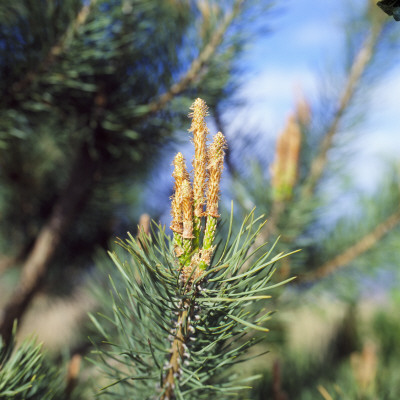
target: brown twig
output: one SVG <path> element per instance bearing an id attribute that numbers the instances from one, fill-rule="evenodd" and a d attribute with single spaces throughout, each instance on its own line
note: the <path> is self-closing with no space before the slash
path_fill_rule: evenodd
<path id="1" fill-rule="evenodd" d="M 192 62 L 188 70 L 177 83 L 173 84 L 168 91 L 161 95 L 155 100 L 148 104 L 148 114 L 154 113 L 160 110 L 177 95 L 183 92 L 199 75 L 207 63 L 216 52 L 223 39 L 224 34 L 240 10 L 243 0 L 236 0 L 231 11 L 226 14 L 224 19 L 220 26 L 216 29 L 209 42 L 200 53 L 198 57 L 194 60 Z"/>
<path id="2" fill-rule="evenodd" d="M 388 217 L 385 221 L 381 223 L 373 230 L 347 249 L 312 272 L 301 277 L 299 277 L 298 282 L 310 282 L 324 277 L 332 273 L 338 269 L 347 266 L 352 261 L 362 254 L 369 250 L 385 235 L 395 228 L 400 222 L 400 210 L 398 210 Z"/>
<path id="3" fill-rule="evenodd" d="M 68 364 L 66 391 L 66 398 L 69 399 L 71 398 L 71 395 L 76 385 L 78 380 L 78 376 L 81 366 L 82 359 L 82 355 L 80 354 L 74 354 L 70 360 Z"/>
<path id="4" fill-rule="evenodd" d="M 273 380 L 272 384 L 273 400 L 288 400 L 288 397 L 286 393 L 282 388 L 281 369 L 281 364 L 279 360 L 275 360 L 273 364 L 272 374 Z"/>
<path id="5" fill-rule="evenodd" d="M 188 332 L 184 332 L 186 322 L 188 318 L 188 312 L 187 310 L 188 304 L 186 304 L 186 309 L 180 312 L 178 319 L 176 331 L 176 335 L 172 341 L 171 350 L 171 354 L 168 367 L 167 367 L 168 371 L 163 381 L 163 387 L 165 390 L 160 399 L 163 400 L 172 399 L 173 397 L 175 385 L 175 380 L 181 373 L 180 369 L 180 365 L 182 361 L 183 357 L 185 353 L 185 344 L 187 340 L 187 336 Z M 188 326 L 186 324 L 186 329 Z"/>
<path id="6" fill-rule="evenodd" d="M 341 121 L 349 104 L 353 97 L 358 84 L 368 64 L 371 59 L 381 31 L 382 25 L 372 27 L 371 31 L 360 50 L 356 56 L 352 65 L 345 87 L 339 100 L 338 106 L 332 121 L 327 132 L 321 142 L 319 152 L 311 164 L 309 175 L 303 188 L 302 193 L 302 198 L 307 198 L 311 197 L 316 186 L 324 171 L 327 161 L 327 154 L 332 146 L 333 139 L 338 130 Z"/>

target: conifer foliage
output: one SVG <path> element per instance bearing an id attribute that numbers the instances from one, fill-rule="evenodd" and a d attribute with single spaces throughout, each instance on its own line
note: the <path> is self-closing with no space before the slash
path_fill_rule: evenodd
<path id="1" fill-rule="evenodd" d="M 25 340 L 17 349 L 14 342 L 15 338 L 16 324 L 14 324 L 11 342 L 5 343 L 0 337 L 0 399 L 29 400 L 39 399 L 48 400 L 60 400 L 65 398 L 65 388 L 61 377 L 55 367 L 51 366 L 45 359 L 45 357 L 41 352 L 41 345 L 35 343 L 33 339 Z"/>
<path id="2" fill-rule="evenodd" d="M 12 293 L 6 294 L 6 304 L 1 304 L 0 333 L 6 340 L 9 336 L 15 319 L 21 319 L 39 289 L 46 285 L 57 288 L 60 281 L 70 284 L 67 291 L 74 285 L 70 266 L 77 266 L 75 273 L 91 264 L 94 248 L 106 245 L 118 226 L 130 223 L 138 217 L 121 211 L 121 207 L 131 210 L 143 190 L 134 190 L 159 158 L 159 151 L 180 127 L 183 115 L 196 93 L 206 96 L 211 105 L 229 96 L 234 88 L 229 83 L 236 70 L 234 62 L 248 36 L 248 29 L 243 29 L 243 23 L 252 14 L 250 4 L 241 0 L 208 2 L 148 0 L 91 0 L 39 1 L 17 0 L 0 3 L 0 108 L 2 116 L 0 122 L 0 271 L 10 267 L 21 267 L 21 278 Z"/>
<path id="3" fill-rule="evenodd" d="M 192 131 L 195 150 L 193 178 L 192 183 L 182 154 L 178 153 L 174 161 L 175 192 L 172 198 L 172 220 L 173 238 L 167 236 L 163 227 L 156 225 L 152 236 L 141 234 L 137 240 L 130 235 L 127 240 L 118 240 L 125 252 L 123 256 L 110 253 L 121 277 L 117 285 L 110 277 L 112 300 L 110 304 L 111 315 L 91 317 L 105 340 L 97 349 L 98 358 L 94 362 L 109 376 L 110 382 L 99 392 L 105 396 L 109 395 L 115 398 L 166 399 L 204 399 L 210 396 L 221 399 L 234 397 L 257 376 L 240 376 L 232 366 L 245 360 L 242 355 L 254 344 L 264 339 L 268 328 L 264 325 L 272 313 L 264 308 L 270 290 L 280 284 L 270 284 L 276 262 L 286 256 L 282 253 L 273 255 L 275 244 L 266 251 L 264 244 L 257 249 L 253 248 L 254 241 L 263 224 L 252 212 L 244 221 L 235 237 L 230 230 L 226 238 L 217 241 L 218 196 L 226 143 L 222 133 L 217 133 L 211 144 L 207 147 L 206 104 L 199 98 L 192 105 Z"/>

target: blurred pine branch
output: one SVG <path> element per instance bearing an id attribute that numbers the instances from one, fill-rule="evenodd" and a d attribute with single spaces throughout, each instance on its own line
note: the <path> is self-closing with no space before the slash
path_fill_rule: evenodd
<path id="1" fill-rule="evenodd" d="M 6 343 L 0 338 L 0 398 L 5 400 L 12 399 L 18 400 L 41 399 L 47 400 L 54 399 L 64 399 L 64 385 L 60 374 L 55 367 L 51 366 L 41 353 L 41 345 L 36 344 L 33 340 L 25 340 L 20 346 L 16 347 L 15 342 L 16 324 L 14 324 L 10 342 Z"/>
<path id="2" fill-rule="evenodd" d="M 194 93 L 201 93 L 212 104 L 234 92 L 229 83 L 235 73 L 235 59 L 241 52 L 249 34 L 237 24 L 246 20 L 248 11 L 255 6 L 238 1 L 232 3 L 208 2 L 202 3 L 153 1 L 136 3 L 126 0 L 113 2 L 69 0 L 62 3 L 18 1 L 0 6 L 0 68 L 2 99 L 0 103 L 4 118 L 0 121 L 0 181 L 4 190 L 0 196 L 2 222 L 0 250 L 8 260 L 17 260 L 22 264 L 20 281 L 1 314 L 0 330 L 5 340 L 10 335 L 14 319 L 21 318 L 39 289 L 58 281 L 71 279 L 71 274 L 62 277 L 67 255 L 69 263 L 87 268 L 96 246 L 105 246 L 118 224 L 128 224 L 118 215 L 120 207 L 127 207 L 132 200 L 126 188 L 127 181 L 132 187 L 143 179 L 159 157 L 161 145 L 169 141 L 181 124 L 182 114 Z"/>

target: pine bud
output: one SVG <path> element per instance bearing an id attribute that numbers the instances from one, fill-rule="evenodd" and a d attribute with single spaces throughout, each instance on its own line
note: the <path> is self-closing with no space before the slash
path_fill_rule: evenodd
<path id="1" fill-rule="evenodd" d="M 206 214 L 213 217 L 218 218 L 218 205 L 220 185 L 220 181 L 223 168 L 224 154 L 224 150 L 226 147 L 226 142 L 225 138 L 221 132 L 218 132 L 214 137 L 213 143 L 211 145 L 209 149 L 209 163 L 208 167 L 209 171 L 208 190 L 207 195 L 207 207 Z"/>
<path id="2" fill-rule="evenodd" d="M 183 230 L 182 219 L 182 184 L 184 180 L 188 180 L 189 176 L 183 155 L 179 152 L 175 157 L 173 162 L 174 170 L 172 175 L 175 179 L 175 193 L 172 197 L 171 202 L 171 216 L 172 214 L 171 230 L 177 233 L 182 234 Z"/>
<path id="3" fill-rule="evenodd" d="M 298 121 L 295 116 L 291 115 L 288 120 L 284 131 L 278 137 L 276 148 L 275 159 L 271 167 L 271 183 L 274 190 L 274 198 L 279 201 L 291 199 L 293 189 L 297 180 L 299 156 L 301 143 L 301 128 Z"/>
<path id="4" fill-rule="evenodd" d="M 172 195 L 171 202 L 171 213 L 172 217 L 171 226 L 170 225 L 171 230 L 177 233 L 182 234 L 183 230 L 182 219 L 182 209 L 180 201 L 180 195 L 178 191 L 177 190 L 173 196 Z"/>
<path id="5" fill-rule="evenodd" d="M 183 217 L 183 232 L 182 237 L 185 239 L 190 239 L 194 237 L 193 234 L 193 192 L 189 180 L 183 180 L 181 188 L 182 207 Z"/>
<path id="6" fill-rule="evenodd" d="M 179 186 L 182 184 L 183 180 L 189 180 L 189 173 L 188 173 L 186 165 L 185 160 L 181 152 L 178 152 L 175 157 L 173 162 L 174 168 L 173 174 L 172 175 L 175 179 L 176 185 Z"/>
<path id="7" fill-rule="evenodd" d="M 194 200 L 194 214 L 196 217 L 201 218 L 203 214 L 203 207 L 205 203 L 205 190 L 207 174 L 206 164 L 207 166 L 207 150 L 206 145 L 208 130 L 205 120 L 208 109 L 205 102 L 198 97 L 190 108 L 194 111 L 188 115 L 192 118 L 192 124 L 189 131 L 193 133 L 193 140 L 195 149 L 195 153 L 193 162 L 194 174 L 193 184 Z"/>

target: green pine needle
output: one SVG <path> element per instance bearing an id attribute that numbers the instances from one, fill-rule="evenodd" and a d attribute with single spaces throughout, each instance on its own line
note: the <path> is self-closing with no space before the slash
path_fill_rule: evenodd
<path id="1" fill-rule="evenodd" d="M 264 325 L 271 316 L 271 311 L 262 310 L 271 296 L 267 292 L 289 281 L 271 284 L 271 278 L 275 270 L 272 266 L 286 256 L 281 253 L 273 255 L 277 241 L 267 249 L 264 245 L 254 250 L 253 246 L 259 231 L 264 223 L 261 217 L 256 218 L 253 211 L 245 220 L 235 238 L 229 234 L 220 256 L 213 261 L 208 269 L 189 287 L 181 284 L 179 277 L 181 266 L 173 252 L 173 241 L 166 235 L 163 226 L 154 226 L 153 235 L 141 239 L 141 245 L 130 235 L 126 241 L 118 241 L 125 254 L 115 252 L 109 253 L 116 267 L 118 278 L 110 280 L 113 294 L 109 314 L 106 318 L 99 314 L 97 318 L 91 317 L 96 327 L 107 342 L 97 347 L 101 357 L 94 361 L 109 375 L 109 381 L 99 393 L 123 399 L 128 395 L 143 399 L 162 398 L 164 391 L 162 386 L 169 367 L 170 350 L 178 331 L 178 315 L 187 315 L 180 322 L 185 340 L 183 350 L 178 349 L 180 361 L 179 374 L 174 378 L 175 384 L 174 395 L 178 398 L 200 399 L 212 396 L 223 399 L 237 396 L 237 391 L 247 389 L 248 385 L 238 385 L 235 377 L 230 371 L 233 365 L 243 360 L 243 355 L 264 337 L 254 336 L 256 331 L 269 332 Z M 117 334 L 109 334 L 113 324 L 117 330 Z M 249 381 L 254 378 L 246 376 Z"/>

